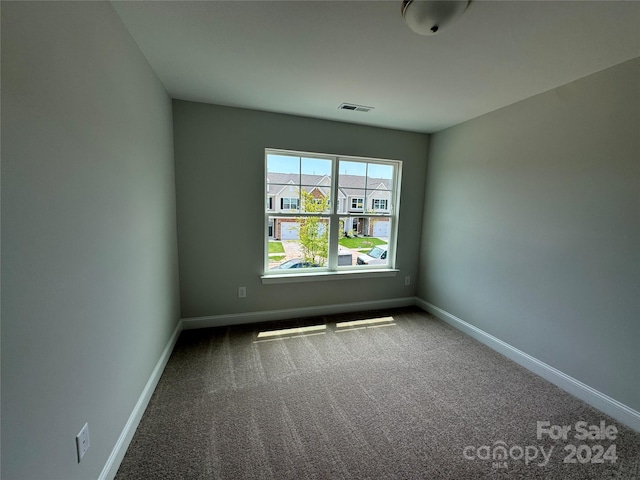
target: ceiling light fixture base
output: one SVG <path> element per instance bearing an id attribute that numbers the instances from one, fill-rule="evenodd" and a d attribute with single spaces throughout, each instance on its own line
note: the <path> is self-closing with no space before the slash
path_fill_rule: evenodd
<path id="1" fill-rule="evenodd" d="M 438 33 L 463 13 L 465 12 L 471 2 L 470 0 L 402 0 L 402 15 L 405 22 L 414 32 L 423 35 L 433 35 Z"/>

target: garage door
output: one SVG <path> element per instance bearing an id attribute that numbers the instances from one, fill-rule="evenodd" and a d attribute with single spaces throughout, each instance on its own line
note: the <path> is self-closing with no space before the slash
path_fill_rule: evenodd
<path id="1" fill-rule="evenodd" d="M 281 240 L 298 240 L 299 236 L 299 226 L 300 226 L 298 222 L 281 222 Z"/>
<path id="2" fill-rule="evenodd" d="M 388 221 L 377 221 L 374 223 L 373 230 L 373 236 L 378 237 L 388 237 L 389 235 L 389 228 L 390 222 Z"/>

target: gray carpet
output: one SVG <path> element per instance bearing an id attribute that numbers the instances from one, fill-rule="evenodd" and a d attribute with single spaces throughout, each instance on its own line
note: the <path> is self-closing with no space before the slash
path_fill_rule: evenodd
<path id="1" fill-rule="evenodd" d="M 183 332 L 118 471 L 117 480 L 140 479 L 450 479 L 505 478 L 566 479 L 640 479 L 640 435 L 419 309 L 410 308 Z M 619 430 L 615 440 L 575 440 L 575 424 L 583 420 L 589 425 L 613 425 Z M 567 440 L 537 439 L 537 421 L 549 421 L 551 425 L 571 425 Z M 257 337 L 260 332 L 312 325 L 326 325 L 326 330 L 296 331 L 273 337 Z M 391 316 L 392 320 L 351 325 L 342 322 Z M 486 458 L 502 452 L 498 446 L 506 446 L 507 460 Z M 576 446 L 575 464 L 563 462 L 571 452 L 571 444 Z M 534 456 L 534 447 L 537 457 L 527 462 L 520 454 Z M 549 459 L 544 463 L 540 445 Z M 612 460 L 614 443 L 617 460 Z"/>

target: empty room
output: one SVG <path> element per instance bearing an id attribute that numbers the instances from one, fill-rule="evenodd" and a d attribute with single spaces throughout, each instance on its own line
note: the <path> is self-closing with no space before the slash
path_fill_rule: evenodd
<path id="1" fill-rule="evenodd" d="M 1 20 L 1 318 L 1 475 L 2 480 L 261 479 L 639 479 L 640 467 L 640 1 L 187 1 L 0 1 Z"/>

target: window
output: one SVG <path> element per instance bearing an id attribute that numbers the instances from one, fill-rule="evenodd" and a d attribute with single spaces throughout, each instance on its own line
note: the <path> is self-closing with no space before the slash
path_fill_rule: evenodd
<path id="1" fill-rule="evenodd" d="M 363 205 L 364 199 L 362 198 L 352 198 L 351 205 L 351 209 L 354 210 L 361 210 L 363 209 Z"/>
<path id="2" fill-rule="evenodd" d="M 281 209 L 284 210 L 297 210 L 299 207 L 299 199 L 297 198 L 296 198 L 285 197 L 281 198 Z"/>
<path id="3" fill-rule="evenodd" d="M 387 210 L 388 200 L 386 199 L 372 199 L 372 210 Z"/>
<path id="4" fill-rule="evenodd" d="M 265 212 L 265 277 L 269 275 L 375 269 L 389 270 L 395 268 L 395 254 L 401 161 L 339 156 L 266 149 L 265 154 L 266 165 L 265 194 L 267 201 Z"/>

